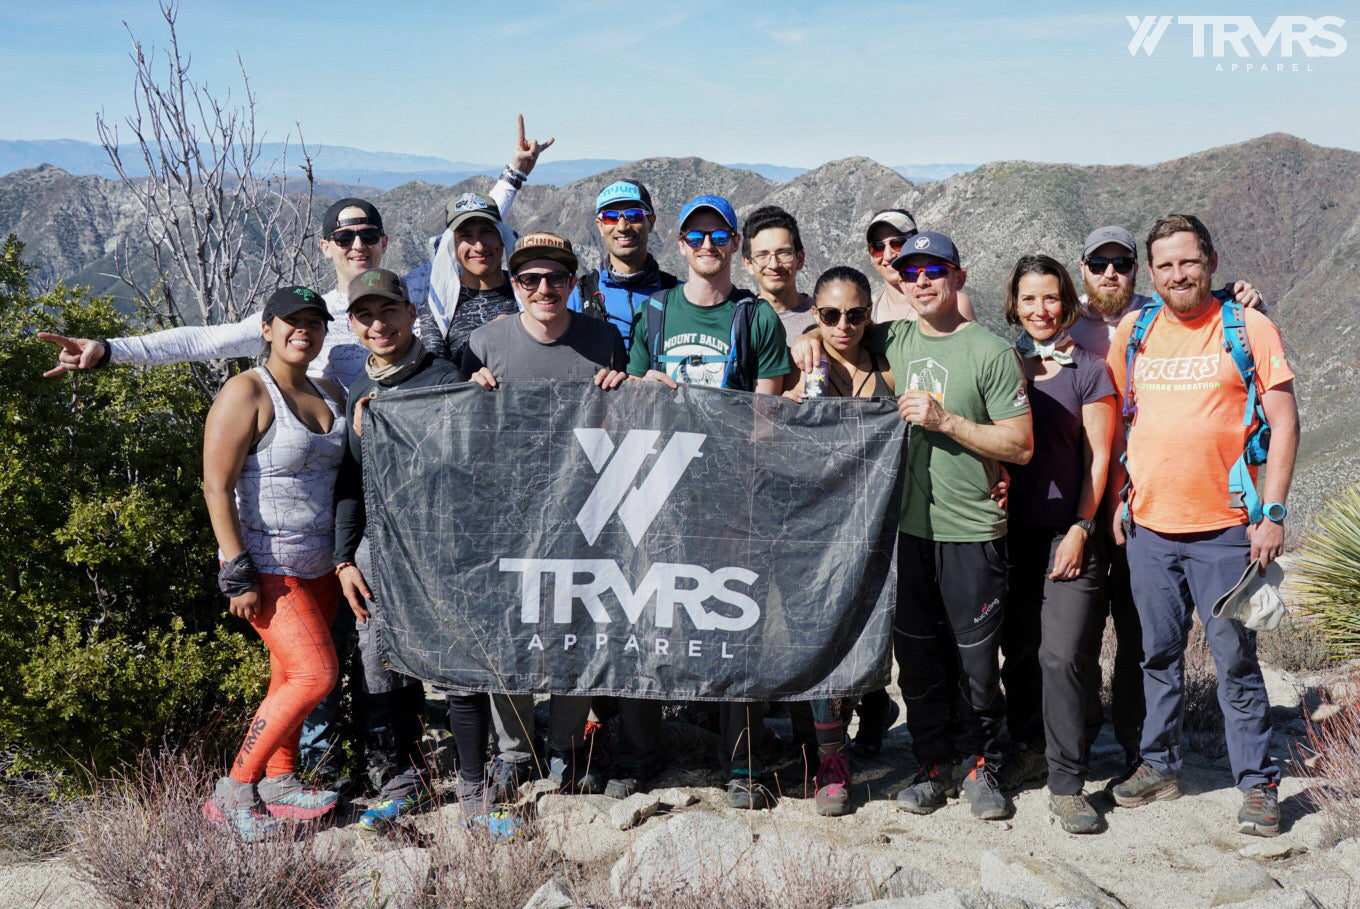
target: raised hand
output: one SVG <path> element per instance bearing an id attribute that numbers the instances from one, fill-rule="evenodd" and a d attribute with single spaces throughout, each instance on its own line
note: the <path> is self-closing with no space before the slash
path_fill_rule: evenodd
<path id="1" fill-rule="evenodd" d="M 60 347 L 57 366 L 43 373 L 43 377 L 53 377 L 70 370 L 80 370 L 92 368 L 104 357 L 104 345 L 99 341 L 81 338 L 72 338 L 49 332 L 39 332 L 36 337 Z"/>
<path id="2" fill-rule="evenodd" d="M 512 156 L 512 166 L 517 170 L 526 175 L 530 174 L 542 152 L 548 148 L 555 142 L 555 138 L 550 138 L 544 142 L 526 139 L 523 114 L 519 114 L 518 119 L 518 134 L 516 146 Z"/>

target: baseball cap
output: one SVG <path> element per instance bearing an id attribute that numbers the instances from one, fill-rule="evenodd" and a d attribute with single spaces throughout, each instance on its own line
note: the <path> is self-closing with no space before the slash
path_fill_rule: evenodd
<path id="1" fill-rule="evenodd" d="M 596 212 L 610 205 L 626 202 L 638 202 L 650 212 L 654 212 L 650 194 L 644 185 L 634 180 L 618 180 L 609 184 L 602 189 L 597 196 L 595 204 Z"/>
<path id="2" fill-rule="evenodd" d="M 689 217 L 698 211 L 704 209 L 711 210 L 724 220 L 732 231 L 737 231 L 737 216 L 730 202 L 721 196 L 713 195 L 700 195 L 689 201 L 682 210 L 679 217 L 678 225 L 682 230 Z"/>
<path id="3" fill-rule="evenodd" d="M 546 259 L 558 262 L 574 273 L 578 266 L 578 260 L 569 241 L 557 235 L 546 232 L 536 232 L 525 235 L 518 240 L 508 262 L 510 272 L 514 274 L 527 262 L 537 259 Z"/>
<path id="4" fill-rule="evenodd" d="M 349 310 L 353 309 L 356 303 L 368 297 L 377 297 L 409 304 L 409 297 L 404 283 L 396 273 L 382 268 L 373 268 L 365 271 L 353 279 L 348 286 Z"/>
<path id="5" fill-rule="evenodd" d="M 382 230 L 383 226 L 381 215 L 372 203 L 358 198 L 345 198 L 337 201 L 328 208 L 322 218 L 322 236 L 327 239 L 338 229 L 358 224 L 369 224 Z M 340 214 L 347 208 L 360 208 L 365 215 L 361 218 L 340 218 Z"/>
<path id="6" fill-rule="evenodd" d="M 1136 258 L 1137 254 L 1137 246 L 1134 238 L 1130 231 L 1118 226 L 1104 226 L 1098 228 L 1090 233 L 1084 242 L 1082 256 L 1083 260 L 1090 256 L 1099 247 L 1108 243 L 1114 243 L 1124 247 Z"/>
<path id="7" fill-rule="evenodd" d="M 1258 569 L 1258 563 L 1253 559 L 1235 585 L 1218 599 L 1212 609 L 1212 617 L 1236 619 L 1253 631 L 1269 631 L 1277 627 L 1285 612 L 1285 606 L 1279 589 L 1284 579 L 1283 568 L 1278 561 L 1272 561 L 1262 576 Z"/>
<path id="8" fill-rule="evenodd" d="M 267 322 L 276 317 L 284 318 L 302 309 L 317 309 L 325 321 L 333 320 L 321 295 L 308 288 L 299 286 L 285 286 L 275 290 L 266 301 L 261 316 L 263 322 Z"/>
<path id="9" fill-rule="evenodd" d="M 461 224 L 474 218 L 485 218 L 497 224 L 501 223 L 502 219 L 499 207 L 495 201 L 488 196 L 480 193 L 467 192 L 446 204 L 446 226 L 451 230 L 456 229 Z"/>
<path id="10" fill-rule="evenodd" d="M 926 256 L 944 261 L 957 267 L 961 267 L 959 254 L 954 244 L 950 238 L 940 233 L 927 231 L 918 234 L 905 243 L 897 257 L 890 263 L 894 269 L 900 270 L 907 264 L 907 260 L 916 256 Z"/>
<path id="11" fill-rule="evenodd" d="M 874 227 L 880 223 L 889 224 L 901 234 L 913 235 L 919 231 L 912 214 L 904 209 L 887 209 L 875 213 L 868 224 L 865 232 L 866 242 L 870 240 Z"/>

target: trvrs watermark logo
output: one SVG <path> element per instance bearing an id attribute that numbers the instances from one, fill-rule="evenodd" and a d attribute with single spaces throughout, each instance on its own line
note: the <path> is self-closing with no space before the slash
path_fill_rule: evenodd
<path id="1" fill-rule="evenodd" d="M 538 626 L 541 621 L 545 599 L 550 603 L 552 623 L 571 625 L 577 608 L 583 608 L 593 623 L 604 626 L 619 619 L 635 626 L 651 606 L 655 629 L 674 629 L 681 614 L 696 631 L 745 631 L 760 619 L 761 608 L 749 594 L 760 576 L 743 567 L 710 568 L 695 564 L 654 562 L 635 587 L 615 559 L 538 559 L 500 558 L 499 570 L 520 575 L 520 623 Z M 574 519 L 588 545 L 595 546 L 607 525 L 617 517 L 635 547 L 639 545 L 683 478 L 690 464 L 703 455 L 704 433 L 674 432 L 657 453 L 662 433 L 656 430 L 628 430 L 617 445 L 605 429 L 577 428 L 574 436 L 598 479 Z M 680 643 L 676 655 L 700 657 L 708 645 L 722 658 L 734 658 L 726 643 L 692 639 Z M 645 645 L 658 654 L 670 655 L 671 640 L 659 635 Z M 562 650 L 583 646 L 575 633 L 562 635 Z M 540 634 L 533 634 L 527 648 L 531 650 L 546 649 Z M 595 650 L 609 647 L 609 634 L 595 634 Z M 630 634 L 622 650 L 640 650 L 643 644 Z"/>
<path id="2" fill-rule="evenodd" d="M 1215 72 L 1314 72 L 1312 59 L 1337 57 L 1347 50 L 1347 41 L 1340 31 L 1346 21 L 1339 17 L 1279 16 L 1264 29 L 1251 16 L 1142 16 L 1130 15 L 1126 18 L 1134 33 L 1128 47 L 1130 55 L 1136 57 L 1140 51 L 1151 58 L 1173 24 L 1190 29 L 1192 57 L 1199 58 L 1210 56 L 1221 61 L 1232 54 L 1230 63 L 1216 62 Z M 1290 58 L 1290 63 L 1280 62 L 1279 58 Z M 1300 55 L 1309 59 L 1302 62 L 1296 60 Z"/>

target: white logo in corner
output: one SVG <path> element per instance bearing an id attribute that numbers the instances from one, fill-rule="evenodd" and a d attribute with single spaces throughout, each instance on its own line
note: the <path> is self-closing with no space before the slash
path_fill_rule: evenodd
<path id="1" fill-rule="evenodd" d="M 914 242 L 914 249 L 920 250 L 929 247 L 930 243 L 930 237 L 920 236 Z"/>
<path id="2" fill-rule="evenodd" d="M 655 451 L 661 432 L 656 430 L 629 430 L 617 448 L 606 431 L 598 428 L 577 428 L 573 432 L 599 478 L 575 519 L 588 544 L 593 545 L 613 515 L 617 513 L 634 545 L 638 545 L 670 495 L 677 486 L 691 461 L 700 456 L 705 434 L 677 432 L 672 435 L 649 472 L 634 486 L 644 463 Z"/>

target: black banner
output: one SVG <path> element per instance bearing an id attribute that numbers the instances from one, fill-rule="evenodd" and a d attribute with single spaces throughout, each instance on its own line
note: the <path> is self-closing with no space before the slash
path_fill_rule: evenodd
<path id="1" fill-rule="evenodd" d="M 904 429 L 893 400 L 826 399 L 805 403 L 705 388 L 630 382 L 608 393 L 583 382 L 505 381 L 492 393 L 470 384 L 381 394 L 368 406 L 364 435 L 365 495 L 384 653 L 394 670 L 430 682 L 468 690 L 573 692 L 675 699 L 742 700 L 846 696 L 886 683 L 890 661 L 892 581 Z"/>

